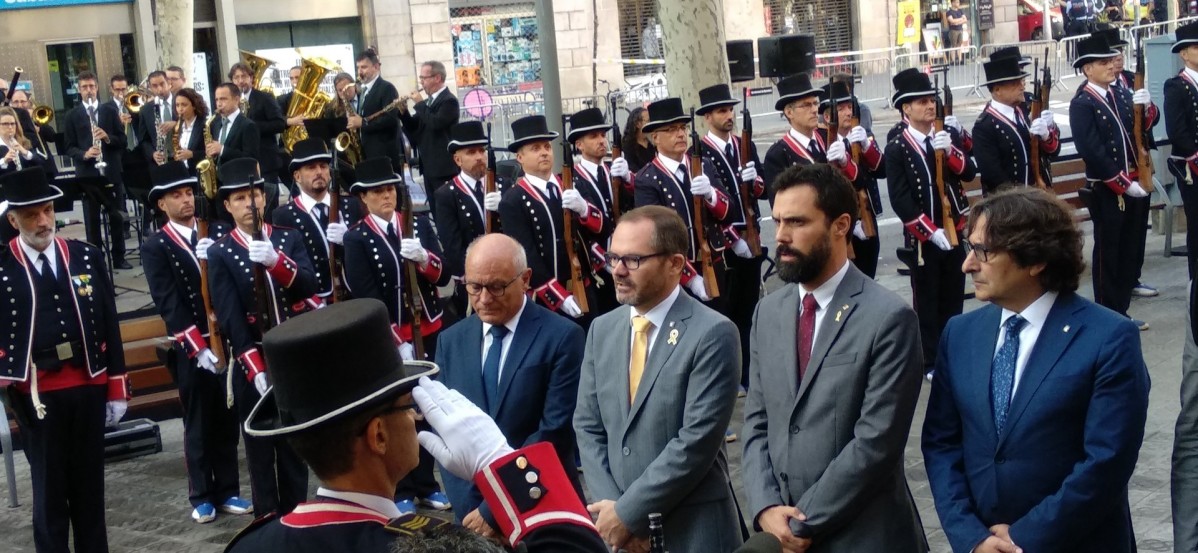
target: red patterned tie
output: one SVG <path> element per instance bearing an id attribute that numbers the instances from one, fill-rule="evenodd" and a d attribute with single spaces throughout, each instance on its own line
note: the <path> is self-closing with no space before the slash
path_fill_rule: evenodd
<path id="1" fill-rule="evenodd" d="M 806 293 L 803 298 L 799 322 L 798 353 L 799 377 L 800 385 L 810 360 L 815 329 L 815 316 L 819 306 L 812 293 Z"/>

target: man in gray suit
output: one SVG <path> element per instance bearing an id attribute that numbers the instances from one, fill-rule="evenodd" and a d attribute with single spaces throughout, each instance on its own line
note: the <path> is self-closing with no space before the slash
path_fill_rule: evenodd
<path id="1" fill-rule="evenodd" d="M 743 543 L 739 515 L 729 480 L 723 437 L 736 401 L 740 370 L 739 334 L 735 324 L 682 291 L 679 284 L 689 246 L 688 232 L 681 218 L 670 207 L 646 206 L 625 213 L 614 232 L 606 258 L 622 306 L 594 320 L 587 336 L 574 421 L 584 473 L 592 500 L 587 509 L 597 515 L 596 527 L 609 546 L 633 552 L 648 551 L 648 514 L 662 513 L 667 549 L 683 552 L 730 552 Z"/>
<path id="2" fill-rule="evenodd" d="M 1195 312 L 1198 307 L 1198 291 L 1191 280 L 1182 361 L 1181 407 L 1175 426 L 1175 439 L 1172 456 L 1171 483 L 1171 498 L 1173 521 L 1174 553 L 1190 553 L 1198 550 L 1198 341 L 1198 319 Z"/>
<path id="3" fill-rule="evenodd" d="M 885 551 L 906 553 L 927 552 L 926 538 L 904 477 L 903 453 L 922 381 L 922 356 L 916 314 L 899 297 L 862 274 L 847 259 L 847 237 L 853 227 L 857 207 L 852 185 L 836 170 L 825 164 L 787 168 L 774 182 L 778 274 L 786 285 L 758 304 L 750 341 L 750 384 L 745 406 L 743 480 L 756 527 L 780 538 L 785 552 L 844 552 Z M 792 519 L 806 525 L 806 537 L 792 536 Z"/>

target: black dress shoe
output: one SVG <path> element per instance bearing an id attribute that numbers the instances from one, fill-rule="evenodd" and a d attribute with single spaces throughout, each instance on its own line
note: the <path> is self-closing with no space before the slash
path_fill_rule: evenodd
<path id="1" fill-rule="evenodd" d="M 127 260 L 123 259 L 117 259 L 119 260 L 114 260 L 113 265 L 113 269 L 129 270 L 134 268 Z"/>

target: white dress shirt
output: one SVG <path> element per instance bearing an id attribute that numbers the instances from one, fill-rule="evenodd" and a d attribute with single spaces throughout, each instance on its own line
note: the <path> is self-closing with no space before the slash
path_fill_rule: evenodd
<path id="1" fill-rule="evenodd" d="M 50 244 L 44 251 L 39 251 L 27 244 L 23 238 L 17 241 L 22 248 L 26 257 L 32 262 L 39 274 L 43 273 L 44 267 L 42 267 L 43 263 L 39 261 L 39 255 L 44 253 L 49 261 L 52 273 L 57 276 L 56 248 L 55 244 L 52 240 Z"/>
<path id="2" fill-rule="evenodd" d="M 181 225 L 174 222 L 175 221 L 170 221 L 168 224 L 186 241 L 190 242 L 192 236 L 195 231 L 192 227 L 186 226 Z"/>
<path id="3" fill-rule="evenodd" d="M 548 181 L 554 182 L 557 187 L 559 199 L 562 191 L 560 183 L 558 183 L 556 177 L 551 175 L 550 177 L 550 181 L 545 180 L 530 174 L 525 174 L 524 177 L 527 182 L 532 185 L 541 193 L 543 197 L 548 198 L 549 196 L 547 189 Z"/>
<path id="4" fill-rule="evenodd" d="M 1048 291 L 1018 314 L 1027 321 L 1019 331 L 1019 349 L 1016 359 L 1016 365 L 1012 391 L 1012 399 L 1018 387 L 1031 353 L 1040 334 L 1044 327 L 1049 314 L 1058 296 L 1057 292 Z M 1000 317 L 999 331 L 993 356 L 996 356 L 1006 337 L 1006 333 L 1003 327 L 1006 321 L 1017 313 L 1004 308 Z"/>
<path id="5" fill-rule="evenodd" d="M 316 494 L 318 496 L 353 503 L 374 511 L 390 519 L 394 519 L 402 516 L 392 499 L 364 493 L 332 490 L 322 487 L 318 487 Z"/>
<path id="6" fill-rule="evenodd" d="M 319 203 L 324 205 L 329 208 L 329 212 L 331 215 L 331 192 L 327 192 L 323 200 L 318 201 L 305 193 L 301 193 L 298 197 L 301 204 L 305 210 L 311 213 L 316 205 Z"/>
<path id="7" fill-rule="evenodd" d="M 527 305 L 527 297 L 525 297 L 519 310 L 516 315 L 502 325 L 509 331 L 500 342 L 501 351 L 499 372 L 497 376 L 497 382 L 502 382 L 503 368 L 522 314 Z M 493 325 L 485 322 L 482 325 L 483 346 L 482 349 L 482 358 L 484 362 L 490 349 L 494 344 L 494 338 L 489 334 Z M 480 374 L 483 368 L 482 365 L 480 365 Z"/>
<path id="8" fill-rule="evenodd" d="M 646 365 L 660 330 L 664 324 L 668 314 L 681 292 L 681 286 L 676 286 L 675 288 L 667 298 L 652 308 L 648 312 L 640 313 L 637 308 L 630 309 L 630 326 L 633 317 L 640 316 L 647 318 L 651 324 L 648 334 L 646 357 Z M 633 344 L 635 340 L 635 332 L 631 332 L 629 347 L 631 352 Z"/>
<path id="9" fill-rule="evenodd" d="M 845 264 L 830 278 L 814 290 L 809 290 L 805 285 L 799 284 L 803 293 L 800 297 L 800 307 L 804 296 L 809 293 L 814 294 L 818 307 L 815 314 L 815 323 L 812 338 L 812 345 L 813 349 L 822 328 L 822 321 L 828 310 L 838 287 L 847 273 L 850 262 L 846 260 Z"/>
<path id="10" fill-rule="evenodd" d="M 669 172 L 680 182 L 686 177 L 686 171 L 682 166 L 682 161 L 676 161 L 668 157 L 658 153 L 657 158 L 667 170 Z"/>

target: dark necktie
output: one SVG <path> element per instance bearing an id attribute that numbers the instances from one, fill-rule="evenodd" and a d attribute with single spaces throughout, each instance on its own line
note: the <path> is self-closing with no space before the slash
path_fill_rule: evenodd
<path id="1" fill-rule="evenodd" d="M 398 248 L 399 246 L 399 240 L 395 230 L 394 223 L 388 223 L 386 228 L 386 232 L 387 238 L 393 247 Z"/>
<path id="2" fill-rule="evenodd" d="M 87 114 L 88 112 L 89 119 L 95 120 L 96 116 L 96 107 L 92 105 L 88 105 L 86 108 Z"/>
<path id="3" fill-rule="evenodd" d="M 822 162 L 826 161 L 826 154 L 820 146 L 818 141 L 814 138 L 812 138 L 809 143 L 811 152 L 813 157 L 815 158 L 817 162 Z"/>
<path id="4" fill-rule="evenodd" d="M 799 375 L 798 382 L 802 383 L 811 356 L 815 326 L 815 316 L 819 306 L 812 293 L 806 293 L 803 298 L 799 321 L 798 352 Z"/>
<path id="5" fill-rule="evenodd" d="M 547 194 L 550 199 L 556 200 L 560 200 L 560 196 L 559 194 L 557 185 L 552 181 L 547 181 L 546 186 Z"/>
<path id="6" fill-rule="evenodd" d="M 191 234 L 189 242 L 192 250 L 194 252 L 198 243 L 198 231 L 193 230 Z"/>
<path id="7" fill-rule="evenodd" d="M 932 144 L 932 140 L 931 136 L 926 136 L 924 141 L 925 151 L 925 159 L 931 160 L 934 162 L 935 155 L 935 151 Z M 932 168 L 933 172 L 935 169 L 933 166 Z M 931 161 L 928 165 L 931 166 Z"/>
<path id="8" fill-rule="evenodd" d="M 322 229 L 327 229 L 329 224 L 329 215 L 328 206 L 322 203 L 319 203 L 314 206 L 314 211 L 318 221 Z"/>
<path id="9" fill-rule="evenodd" d="M 1003 325 L 1005 336 L 1003 342 L 994 358 L 992 365 L 991 384 L 992 406 L 994 419 L 997 432 L 1000 436 L 1006 422 L 1010 403 L 1014 390 L 1014 381 L 1020 342 L 1019 332 L 1027 321 L 1018 315 L 1013 315 Z"/>
<path id="10" fill-rule="evenodd" d="M 611 199 L 610 190 L 610 181 L 602 163 L 597 166 L 596 179 L 597 187 L 604 201 L 604 207 L 605 213 L 610 214 Z"/>
<path id="11" fill-rule="evenodd" d="M 491 345 L 487 351 L 483 366 L 483 380 L 488 412 L 498 408 L 500 384 L 500 372 L 504 337 L 509 333 L 508 329 L 502 325 L 493 325 L 488 332 L 492 339 Z"/>
<path id="12" fill-rule="evenodd" d="M 739 161 L 737 158 L 737 154 L 736 150 L 731 142 L 725 144 L 724 151 L 726 158 L 731 166 L 734 168 L 739 168 Z"/>
<path id="13" fill-rule="evenodd" d="M 39 254 L 38 259 L 41 263 L 41 268 L 39 274 L 39 282 L 47 290 L 52 290 L 57 284 L 52 265 L 47 255 L 43 252 Z"/>

